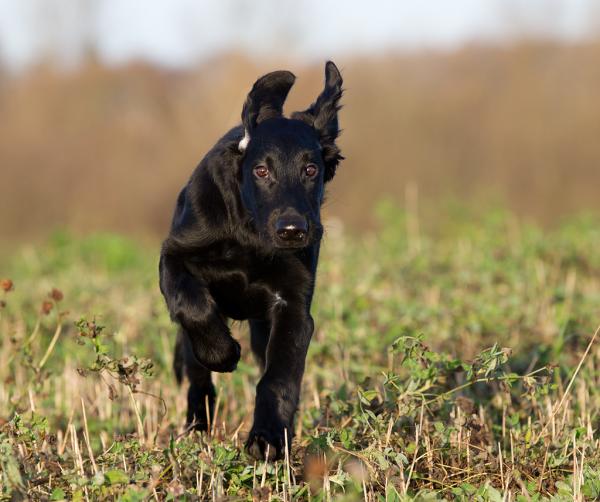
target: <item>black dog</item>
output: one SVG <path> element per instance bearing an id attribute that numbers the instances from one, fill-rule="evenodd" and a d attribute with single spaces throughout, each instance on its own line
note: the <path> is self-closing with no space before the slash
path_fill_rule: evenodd
<path id="1" fill-rule="evenodd" d="M 310 312 L 322 230 L 320 209 L 324 196 L 324 184 L 333 178 L 342 156 L 335 142 L 339 132 L 337 115 L 342 91 L 342 78 L 334 63 L 327 62 L 325 72 L 325 88 L 314 104 L 304 111 L 292 114 L 291 119 L 282 117 L 282 107 L 296 76 L 287 71 L 272 72 L 256 81 L 242 109 L 242 124 L 228 132 L 203 159 L 179 195 L 169 236 L 163 243 L 160 261 L 160 287 L 172 318 L 180 327 L 176 346 L 174 368 L 180 382 L 184 368 L 190 381 L 187 422 L 199 430 L 206 430 L 213 410 L 215 392 L 210 372 L 232 372 L 240 357 L 240 346 L 230 333 L 226 319 L 249 320 L 252 349 L 264 373 L 257 387 L 254 421 L 246 446 L 251 455 L 261 459 L 282 457 L 286 436 L 291 443 L 294 415 L 297 408 L 306 355 L 314 326 Z"/>

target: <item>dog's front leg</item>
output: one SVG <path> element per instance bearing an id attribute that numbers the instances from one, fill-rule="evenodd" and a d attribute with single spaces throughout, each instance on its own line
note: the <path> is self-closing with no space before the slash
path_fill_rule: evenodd
<path id="1" fill-rule="evenodd" d="M 232 336 L 220 312 L 205 283 L 200 279 L 192 275 L 185 266 L 182 259 L 168 254 L 163 254 L 160 263 L 160 286 L 171 316 L 182 328 L 182 332 L 188 339 L 194 355 L 198 362 L 207 369 L 217 372 L 229 372 L 235 369 L 240 357 L 240 345 Z"/>
<path id="2" fill-rule="evenodd" d="M 306 354 L 313 331 L 314 323 L 306 308 L 305 301 L 297 304 L 275 309 L 272 316 L 272 326 L 267 348 L 265 372 L 257 386 L 256 401 L 253 426 L 246 445 L 249 452 L 255 458 L 272 460 L 283 456 L 285 445 L 285 433 L 290 448 L 293 435 L 293 422 L 299 399 L 302 379 L 304 371 Z"/>

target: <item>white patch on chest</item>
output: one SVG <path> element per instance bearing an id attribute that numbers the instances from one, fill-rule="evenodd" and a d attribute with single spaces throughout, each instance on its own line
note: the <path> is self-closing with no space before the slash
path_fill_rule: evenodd
<path id="1" fill-rule="evenodd" d="M 283 307 L 287 306 L 287 301 L 283 299 L 279 292 L 275 292 L 274 297 L 274 306 Z"/>

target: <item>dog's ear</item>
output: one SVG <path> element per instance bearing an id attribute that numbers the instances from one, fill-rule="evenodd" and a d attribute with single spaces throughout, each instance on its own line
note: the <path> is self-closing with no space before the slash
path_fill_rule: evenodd
<path id="1" fill-rule="evenodd" d="M 283 105 L 288 94 L 295 80 L 295 75 L 288 71 L 276 71 L 267 74 L 257 80 L 247 97 L 242 110 L 242 121 L 245 131 L 245 135 L 239 145 L 239 150 L 244 151 L 254 130 L 259 123 L 267 119 L 282 116 Z"/>
<path id="2" fill-rule="evenodd" d="M 339 161 L 343 159 L 335 142 L 339 134 L 338 112 L 341 107 L 339 102 L 343 94 L 341 73 L 332 61 L 327 61 L 325 68 L 325 88 L 314 103 L 306 110 L 292 114 L 293 119 L 301 120 L 312 126 L 319 135 L 325 167 L 325 183 L 333 178 Z"/>

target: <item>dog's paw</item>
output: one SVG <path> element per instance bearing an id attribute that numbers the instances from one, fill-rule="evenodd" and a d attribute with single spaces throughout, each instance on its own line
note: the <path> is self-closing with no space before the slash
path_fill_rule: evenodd
<path id="1" fill-rule="evenodd" d="M 262 460 L 273 461 L 282 458 L 283 454 L 281 445 L 278 446 L 279 440 L 272 437 L 268 439 L 270 435 L 263 432 L 251 432 L 251 433 L 246 444 L 246 449 L 249 455 L 257 460 Z"/>
<path id="2" fill-rule="evenodd" d="M 283 458 L 285 451 L 285 432 L 283 427 L 278 427 L 270 430 L 263 428 L 252 428 L 245 446 L 248 454 L 257 460 L 262 460 L 273 461 Z M 289 448 L 291 439 L 288 431 L 288 446 Z"/>
<path id="3" fill-rule="evenodd" d="M 208 431 L 208 423 L 206 419 L 202 420 L 200 420 L 193 418 L 191 421 L 187 420 L 185 426 L 185 427 L 187 431 L 206 432 Z"/>
<path id="4" fill-rule="evenodd" d="M 218 344 L 208 343 L 191 343 L 195 357 L 202 366 L 211 371 L 218 372 L 231 372 L 235 370 L 239 361 L 241 354 L 241 348 L 239 343 L 229 335 L 226 339 L 222 340 Z"/>

